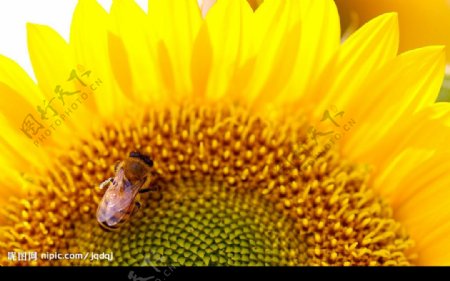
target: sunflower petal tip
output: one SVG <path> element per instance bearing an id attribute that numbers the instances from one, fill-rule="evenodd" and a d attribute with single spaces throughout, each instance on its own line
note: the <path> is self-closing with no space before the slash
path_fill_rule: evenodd
<path id="1" fill-rule="evenodd" d="M 424 54 L 424 55 L 428 54 L 431 57 L 436 61 L 441 61 L 445 64 L 446 48 L 444 45 L 432 45 L 430 46 L 426 46 L 418 49 L 421 50 Z"/>
<path id="2" fill-rule="evenodd" d="M 388 12 L 384 14 L 385 16 L 386 17 L 392 19 L 396 19 L 394 20 L 398 19 L 398 13 L 396 12 Z"/>
<path id="3" fill-rule="evenodd" d="M 49 28 L 50 27 L 45 25 L 29 22 L 26 23 L 26 28 L 27 34 L 30 34 L 32 32 L 36 32 L 45 28 Z"/>
<path id="4" fill-rule="evenodd" d="M 444 54 L 445 56 L 446 46 L 444 45 L 436 45 L 432 46 L 435 50 L 440 52 Z"/>
<path id="5" fill-rule="evenodd" d="M 373 22 L 377 22 L 378 25 L 393 26 L 398 27 L 398 13 L 396 12 L 389 12 L 382 14 L 372 19 Z"/>
<path id="6" fill-rule="evenodd" d="M 31 29 L 35 28 L 38 24 L 36 24 L 31 22 L 27 22 L 26 25 L 27 32 L 28 31 Z"/>
<path id="7" fill-rule="evenodd" d="M 444 45 L 433 45 L 435 46 L 430 46 L 430 49 L 434 51 L 438 57 L 438 60 L 442 61 L 442 63 L 445 63 L 446 57 L 446 46 Z"/>

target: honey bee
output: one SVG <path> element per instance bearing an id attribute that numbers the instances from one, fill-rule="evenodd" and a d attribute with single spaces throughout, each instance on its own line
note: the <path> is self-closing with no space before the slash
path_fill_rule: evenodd
<path id="1" fill-rule="evenodd" d="M 109 185 L 101 200 L 98 207 L 96 216 L 99 224 L 105 231 L 112 231 L 116 230 L 127 221 L 137 212 L 141 205 L 138 199 L 140 193 L 144 193 L 150 191 L 153 177 L 153 162 L 149 157 L 138 152 L 131 152 L 126 159 L 117 163 L 115 167 L 115 176 L 108 179 L 100 184 L 100 190 Z"/>

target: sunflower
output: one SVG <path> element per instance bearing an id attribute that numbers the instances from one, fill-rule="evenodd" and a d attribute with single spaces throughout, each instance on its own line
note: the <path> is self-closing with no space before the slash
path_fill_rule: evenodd
<path id="1" fill-rule="evenodd" d="M 438 45 L 398 54 L 398 23 L 396 13 L 384 14 L 368 22 L 341 44 L 339 18 L 333 0 L 266 1 L 254 11 L 246 1 L 218 1 L 203 19 L 196 1 L 149 1 L 149 13 L 144 12 L 131 0 L 115 0 L 108 14 L 93 0 L 80 0 L 74 12 L 69 44 L 48 26 L 28 24 L 29 53 L 38 83 L 34 83 L 15 62 L 0 56 L 1 117 L 2 209 L 0 236 L 1 265 L 431 265 L 450 264 L 448 237 L 450 230 L 448 158 L 449 108 L 447 103 L 434 103 L 444 76 L 445 50 Z M 96 223 L 96 209 L 104 193 L 98 185 L 113 175 L 115 162 L 124 160 L 134 150 L 153 159 L 152 191 L 142 194 L 140 209 L 117 232 L 106 232 Z"/>

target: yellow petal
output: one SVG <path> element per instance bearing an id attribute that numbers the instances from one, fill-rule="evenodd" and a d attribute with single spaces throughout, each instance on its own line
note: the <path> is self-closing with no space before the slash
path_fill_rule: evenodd
<path id="1" fill-rule="evenodd" d="M 163 80 L 167 88 L 172 89 L 178 93 L 177 98 L 181 101 L 185 98 L 187 93 L 191 93 L 192 88 L 191 75 L 191 64 L 193 44 L 201 25 L 202 20 L 201 13 L 196 1 L 155 0 L 149 0 L 149 23 L 151 28 L 156 30 L 155 36 L 161 40 L 158 44 L 157 48 L 157 52 L 159 60 L 159 66 L 162 70 Z"/>
<path id="2" fill-rule="evenodd" d="M 27 30 L 28 48 L 33 69 L 40 88 L 47 98 L 53 96 L 55 87 L 56 84 L 66 81 L 72 69 L 76 66 L 74 61 L 68 44 L 58 33 L 48 26 L 28 23 L 27 26 Z"/>
<path id="3" fill-rule="evenodd" d="M 125 96 L 121 93 L 116 81 L 114 80 L 109 61 L 108 46 L 108 33 L 109 19 L 105 10 L 94 0 L 80 0 L 77 5 L 74 13 L 71 27 L 70 40 L 70 46 L 72 47 L 77 65 L 80 65 L 87 70 L 92 72 L 92 75 L 101 80 L 101 87 L 92 95 L 96 102 L 98 113 L 103 116 L 110 116 L 115 113 L 119 113 L 124 110 Z"/>
<path id="4" fill-rule="evenodd" d="M 148 95 L 142 95 L 140 96 L 135 94 L 133 82 L 133 76 L 130 64 L 129 56 L 124 43 L 122 39 L 117 35 L 109 31 L 108 36 L 108 44 L 109 56 L 111 65 L 111 69 L 116 80 L 123 93 L 128 93 L 137 99 L 145 99 Z"/>
<path id="5" fill-rule="evenodd" d="M 419 261 L 415 261 L 420 265 L 450 265 L 450 256 L 448 252 L 450 245 L 447 234 L 450 230 L 450 207 L 448 203 L 450 196 L 450 178 L 447 165 L 443 165 L 450 157 L 449 153 L 432 154 L 428 152 L 409 149 L 397 156 L 390 166 L 384 171 L 384 175 L 376 179 L 378 188 L 384 198 L 388 198 L 395 211 L 394 215 L 403 225 L 416 243 L 414 250 L 418 252 Z"/>
<path id="6" fill-rule="evenodd" d="M 155 36 L 149 30 L 145 28 L 147 23 L 147 16 L 144 12 L 134 1 L 128 0 L 115 0 L 112 5 L 110 14 L 115 35 L 110 34 L 109 41 L 109 47 L 111 63 L 116 79 L 121 87 L 123 92 L 132 95 L 136 100 L 147 101 L 151 99 L 160 99 L 162 94 L 161 83 L 161 75 L 159 69 L 157 69 L 157 55 L 156 51 L 157 47 Z"/>
<path id="7" fill-rule="evenodd" d="M 245 0 L 237 0 L 235 1 L 218 1 L 207 14 L 205 21 L 206 26 L 209 36 L 211 47 L 214 51 L 212 54 L 212 65 L 209 75 L 209 80 L 205 81 L 208 85 L 207 92 L 207 98 L 216 99 L 223 97 L 228 91 L 230 87 L 230 81 L 235 77 L 237 69 L 243 65 L 243 62 L 247 60 L 246 55 L 249 51 L 248 41 L 243 38 L 249 38 L 250 24 L 250 19 L 252 12 L 251 8 Z M 228 32 L 228 30 L 233 30 L 236 32 Z"/>
<path id="8" fill-rule="evenodd" d="M 19 161 L 30 162 L 39 165 L 42 149 L 37 149 L 41 144 L 35 145 L 37 138 L 42 137 L 46 139 L 45 146 L 50 146 L 55 143 L 55 138 L 46 138 L 43 132 L 48 129 L 51 124 L 45 120 L 41 120 L 38 112 L 37 107 L 42 105 L 42 103 L 45 98 L 34 83 L 20 66 L 13 61 L 3 56 L 0 56 L 0 91 L 2 99 L 0 106 L 2 135 L 1 142 L 9 147 L 17 154 L 17 158 L 22 159 Z M 33 133 L 29 132 L 29 128 L 26 124 L 27 120 L 33 123 L 36 129 Z"/>
<path id="9" fill-rule="evenodd" d="M 75 101 L 77 110 L 72 113 L 70 113 L 71 117 L 64 120 L 65 125 L 70 126 L 61 126 L 55 131 L 56 139 L 62 141 L 72 134 L 73 128 L 81 133 L 91 123 L 92 117 L 92 112 L 88 109 L 95 110 L 95 103 L 94 98 L 84 99 L 82 104 L 75 100 L 80 97 L 78 94 L 71 96 L 62 95 L 58 97 L 57 88 L 72 93 L 76 92 L 77 88 L 75 83 L 68 80 L 72 71 L 76 69 L 76 65 L 70 47 L 61 36 L 49 27 L 35 24 L 27 24 L 28 45 L 30 57 L 39 86 L 46 98 L 46 102 L 50 104 L 60 115 L 65 113 Z M 40 100 L 39 104 L 43 103 Z"/>
<path id="10" fill-rule="evenodd" d="M 291 77 L 294 64 L 292 62 L 297 58 L 300 39 L 300 17 L 294 11 L 292 7 L 292 1 L 268 1 L 256 11 L 254 24 L 261 32 L 255 34 L 256 47 L 259 45 L 258 54 L 255 63 L 253 72 L 248 86 L 243 92 L 253 108 L 258 108 L 262 103 L 266 103 L 269 98 L 283 90 Z M 264 28 L 267 20 L 269 23 L 266 31 Z"/>
<path id="11" fill-rule="evenodd" d="M 450 156 L 448 146 L 448 139 L 450 139 L 450 103 L 437 103 L 409 116 L 408 121 L 404 120 L 393 126 L 382 142 L 373 148 L 373 152 L 368 159 L 375 163 L 373 182 L 374 189 L 393 206 L 396 218 L 405 226 L 407 231 L 416 243 L 415 249 L 418 253 L 419 259 L 417 263 L 421 265 L 450 265 L 450 255 L 446 252 L 439 249 L 447 249 L 450 245 L 447 238 L 450 230 L 450 209 L 448 204 L 450 179 L 447 163 Z M 373 157 L 376 153 L 378 158 Z"/>
<path id="12" fill-rule="evenodd" d="M 2 130 L 2 135 L 0 138 L 0 147 L 4 147 L 4 151 L 9 151 L 10 155 L 8 167 L 15 168 L 16 171 L 30 172 L 34 170 L 34 172 L 43 170 L 49 158 L 46 153 L 48 153 L 43 145 L 37 145 L 34 140 L 28 137 L 22 130 L 22 126 L 14 127 L 10 125 L 10 122 L 4 114 L 0 114 L 0 127 Z M 52 140 L 51 135 L 47 137 L 47 148 L 52 145 L 54 138 Z M 4 173 L 1 177 L 8 177 L 13 176 L 13 174 Z M 44 135 L 44 128 L 39 131 L 40 135 Z M 3 158 L 9 154 L 5 153 L 2 157 Z"/>
<path id="13" fill-rule="evenodd" d="M 192 57 L 191 66 L 191 78 L 194 95 L 195 93 L 195 98 L 201 101 L 205 98 L 206 93 L 206 89 L 208 85 L 211 68 L 213 57 L 213 51 L 209 33 L 205 21 L 201 27 L 193 45 Z"/>
<path id="14" fill-rule="evenodd" d="M 21 159 L 17 159 L 17 155 L 11 150 L 9 146 L 5 145 L 6 144 L 0 141 L 0 151 L 2 151 L 2 154 L 0 154 L 0 181 L 2 182 L 2 186 L 0 189 L 0 200 L 1 204 L 4 204 L 10 196 L 14 195 L 17 196 L 21 196 L 22 189 L 19 189 L 16 187 L 21 186 L 20 181 L 20 173 L 18 172 L 20 168 L 25 166 L 30 163 L 28 162 L 23 163 Z"/>
<path id="15" fill-rule="evenodd" d="M 45 98 L 34 83 L 20 66 L 10 59 L 0 55 L 0 85 L 2 101 L 0 104 L 0 112 L 7 116 L 11 126 L 19 128 L 26 114 L 37 111 L 36 110 L 35 106 L 41 103 Z M 18 107 L 11 105 L 19 105 Z"/>
<path id="16" fill-rule="evenodd" d="M 397 55 L 398 43 L 398 21 L 396 13 L 390 13 L 379 16 L 367 23 L 347 39 L 326 67 L 310 93 L 311 97 L 309 102 L 316 105 L 314 109 L 315 117 L 319 118 L 330 105 L 335 104 L 339 106 L 341 102 L 345 102 L 351 100 L 355 94 L 360 94 L 358 90 L 362 83 L 375 71 Z"/>
<path id="17" fill-rule="evenodd" d="M 375 159 L 386 159 L 387 155 L 378 153 L 380 149 L 385 151 L 390 147 L 397 145 L 400 140 L 392 138 L 395 136 L 404 140 L 405 135 L 397 135 L 402 130 L 398 127 L 406 122 L 411 126 L 410 130 L 417 127 L 417 123 L 410 123 L 411 118 L 414 114 L 432 104 L 436 97 L 443 79 L 445 64 L 444 52 L 442 47 L 428 47 L 409 52 L 399 56 L 375 73 L 361 89 L 359 96 L 343 104 L 342 108 L 346 108 L 346 113 L 352 117 L 357 124 L 347 135 L 344 151 L 350 158 L 367 161 L 376 164 Z M 388 132 L 392 132 L 389 137 Z M 363 143 L 365 145 L 357 145 Z"/>
<path id="18" fill-rule="evenodd" d="M 340 45 L 340 34 L 339 17 L 336 6 L 332 0 L 313 1 L 300 1 L 301 6 L 299 9 L 302 14 L 301 19 L 300 44 L 298 52 L 298 59 L 294 62 L 295 66 L 292 77 L 287 89 L 281 97 L 286 104 L 298 99 L 306 93 L 308 93 L 308 88 L 321 72 L 326 64 L 338 49 Z"/>
<path id="19" fill-rule="evenodd" d="M 10 59 L 4 56 L 0 55 L 0 81 L 4 83 L 10 87 L 20 95 L 20 96 L 31 104 L 35 104 L 41 102 L 45 97 L 39 90 L 35 83 L 17 63 Z"/>

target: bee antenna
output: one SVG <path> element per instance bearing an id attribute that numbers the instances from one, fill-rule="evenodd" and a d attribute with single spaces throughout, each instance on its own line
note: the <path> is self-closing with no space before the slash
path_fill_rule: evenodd
<path id="1" fill-rule="evenodd" d="M 145 155 L 141 155 L 141 158 L 140 159 L 144 161 L 148 166 L 153 167 L 153 162 L 149 157 Z"/>
<path id="2" fill-rule="evenodd" d="M 132 151 L 134 152 L 130 152 L 129 157 L 139 158 L 141 154 L 138 152 Z"/>
<path id="3" fill-rule="evenodd" d="M 146 155 L 144 155 L 138 152 L 131 152 L 129 155 L 129 157 L 137 158 L 141 160 L 148 165 L 148 166 L 153 167 L 153 161 Z"/>

